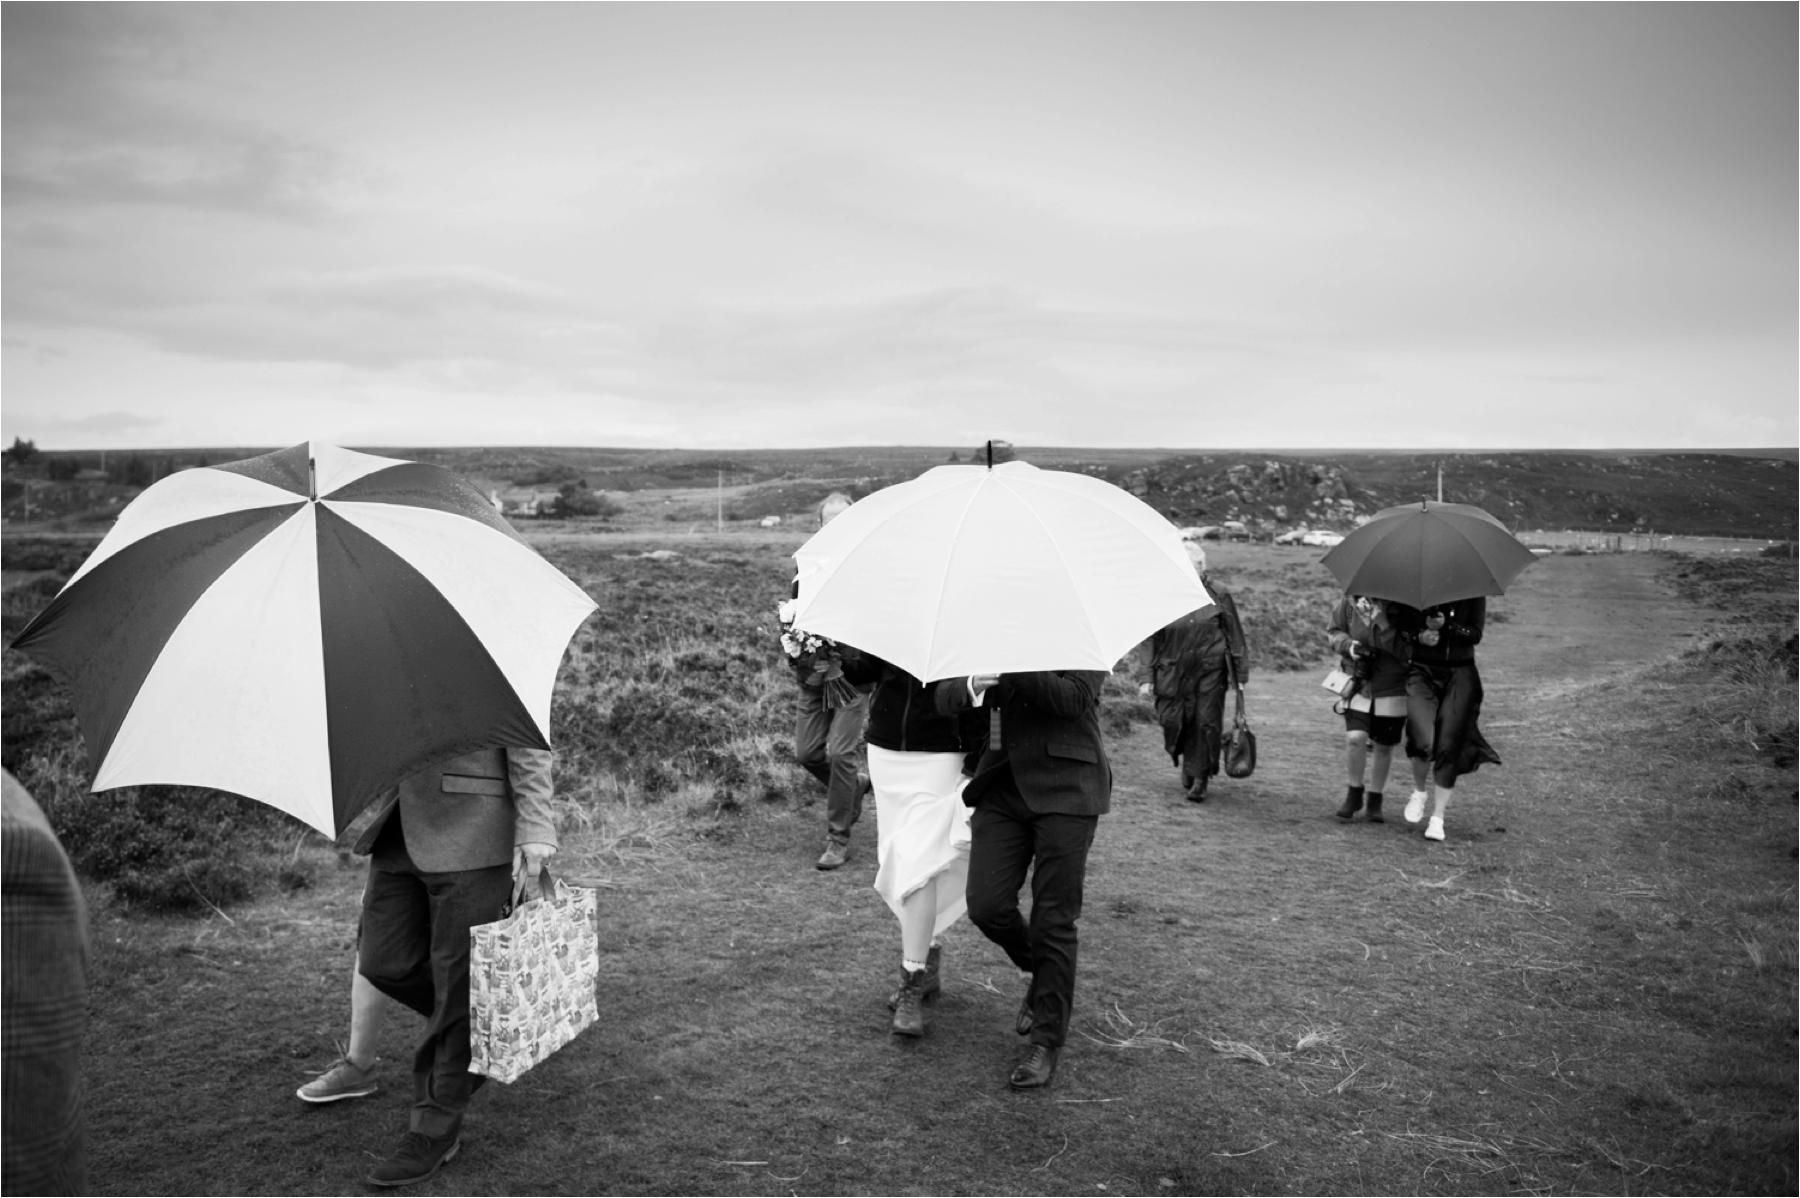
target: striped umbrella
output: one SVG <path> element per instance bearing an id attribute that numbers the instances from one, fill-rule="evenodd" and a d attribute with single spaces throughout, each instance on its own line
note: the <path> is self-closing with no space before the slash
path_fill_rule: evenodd
<path id="1" fill-rule="evenodd" d="M 583 591 L 523 542 L 473 485 L 441 467 L 365 454 L 315 442 L 245 460 L 183 471 L 150 486 L 122 511 L 113 528 L 51 603 L 13 641 L 71 684 L 97 791 L 150 783 L 201 785 L 263 801 L 334 837 L 386 786 L 442 757 L 490 746 L 546 747 L 554 680 L 568 641 L 596 605 Z"/>

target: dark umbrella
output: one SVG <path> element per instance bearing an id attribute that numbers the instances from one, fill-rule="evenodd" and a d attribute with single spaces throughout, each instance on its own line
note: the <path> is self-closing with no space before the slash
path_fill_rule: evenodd
<path id="1" fill-rule="evenodd" d="M 1425 500 L 1382 510 L 1320 558 L 1348 593 L 1392 600 L 1420 609 L 1457 599 L 1502 594 L 1509 583 L 1536 557 L 1490 514 L 1475 506 Z"/>
<path id="2" fill-rule="evenodd" d="M 521 540 L 474 485 L 441 468 L 311 443 L 255 458 L 172 474 L 135 498 L 77 573 L 14 642 L 71 684 L 97 791 L 152 782 L 204 786 L 258 799 L 335 836 L 383 787 L 439 758 L 488 746 L 547 747 L 552 689 L 567 642 L 595 605 L 587 595 Z"/>

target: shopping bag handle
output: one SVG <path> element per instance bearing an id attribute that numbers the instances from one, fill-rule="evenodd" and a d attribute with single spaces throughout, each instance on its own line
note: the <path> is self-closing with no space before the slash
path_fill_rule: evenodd
<path id="1" fill-rule="evenodd" d="M 546 864 L 540 871 L 538 880 L 541 898 L 552 901 L 556 896 L 556 881 L 552 876 L 549 868 Z M 510 893 L 502 916 L 509 915 L 516 909 L 528 883 L 526 882 Z"/>

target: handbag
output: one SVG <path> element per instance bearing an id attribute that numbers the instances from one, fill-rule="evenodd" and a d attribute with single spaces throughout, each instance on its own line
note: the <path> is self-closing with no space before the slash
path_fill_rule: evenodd
<path id="1" fill-rule="evenodd" d="M 508 1084 L 559 1050 L 597 1019 L 598 942 L 596 890 L 551 880 L 547 869 L 539 878 L 542 900 L 519 905 L 498 921 L 471 927 L 470 1014 L 471 1071 Z"/>
<path id="2" fill-rule="evenodd" d="M 1333 668 L 1321 683 L 1323 688 L 1340 697 L 1347 697 L 1357 682 L 1352 675 L 1340 669 Z"/>
<path id="3" fill-rule="evenodd" d="M 1256 737 L 1247 722 L 1244 712 L 1243 687 L 1239 684 L 1234 687 L 1235 701 L 1234 724 L 1225 739 L 1222 752 L 1224 771 L 1228 777 L 1236 779 L 1247 778 L 1253 774 L 1256 764 Z"/>

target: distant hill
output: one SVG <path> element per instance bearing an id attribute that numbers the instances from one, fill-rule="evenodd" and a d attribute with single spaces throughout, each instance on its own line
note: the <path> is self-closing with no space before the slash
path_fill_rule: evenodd
<path id="1" fill-rule="evenodd" d="M 1042 467 L 1086 472 L 1116 483 L 1183 526 L 1241 520 L 1262 536 L 1293 527 L 1349 528 L 1361 517 L 1395 504 L 1437 496 L 1440 465 L 1445 500 L 1480 505 L 1510 527 L 1794 539 L 1800 504 L 1800 471 L 1793 451 L 1535 451 L 1460 453 L 1177 451 L 1156 448 L 1100 449 L 1014 446 L 1017 456 Z M 708 451 L 535 447 L 457 448 L 369 448 L 370 452 L 434 462 L 470 477 L 485 489 L 546 486 L 581 478 L 599 492 L 730 487 L 735 520 L 805 512 L 834 489 L 859 497 L 948 461 L 976 461 L 978 446 L 937 446 Z M 50 479 L 51 461 L 95 456 L 44 452 L 25 465 L 6 465 L 4 515 L 9 522 L 23 517 L 27 484 L 33 517 L 106 520 L 136 488 Z M 137 451 L 162 473 L 205 459 L 216 463 L 263 450 Z M 132 452 L 109 451 L 109 465 Z"/>

